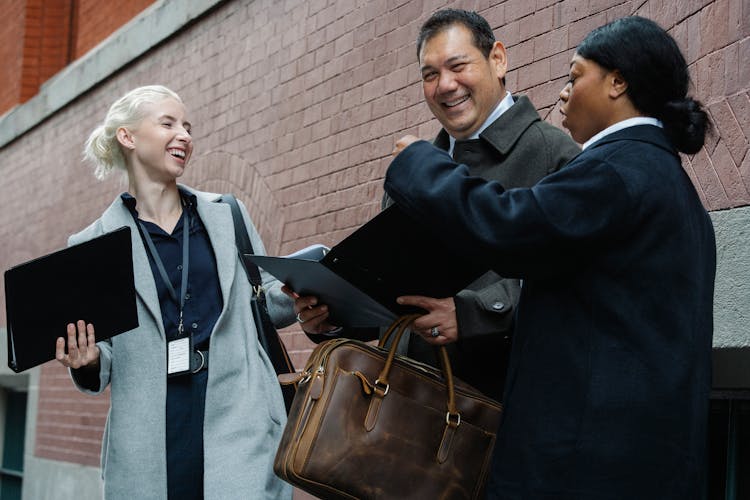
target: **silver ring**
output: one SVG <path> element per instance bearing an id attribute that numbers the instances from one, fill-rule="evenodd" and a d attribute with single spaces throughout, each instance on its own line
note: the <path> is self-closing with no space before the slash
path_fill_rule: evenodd
<path id="1" fill-rule="evenodd" d="M 300 316 L 301 311 L 296 314 L 296 318 L 297 322 L 301 324 L 305 322 L 304 321 Z"/>
<path id="2" fill-rule="evenodd" d="M 431 328 L 430 333 L 431 337 L 433 337 L 434 338 L 439 336 L 439 330 L 437 326 L 435 326 Z"/>

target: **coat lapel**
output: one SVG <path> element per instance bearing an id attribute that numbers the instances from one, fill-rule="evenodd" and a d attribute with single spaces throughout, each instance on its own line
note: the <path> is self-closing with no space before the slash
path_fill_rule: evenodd
<path id="1" fill-rule="evenodd" d="M 102 226 L 105 232 L 109 232 L 124 226 L 130 227 L 133 259 L 134 281 L 136 292 L 157 325 L 161 336 L 164 337 L 163 324 L 156 287 L 148 257 L 137 226 L 130 213 L 119 196 L 102 216 Z"/>
<path id="2" fill-rule="evenodd" d="M 230 207 L 225 203 L 215 203 L 219 196 L 196 192 L 198 213 L 207 231 L 216 260 L 218 276 L 223 299 L 223 306 L 222 315 L 226 308 L 232 284 L 235 277 L 237 257 L 233 224 Z"/>

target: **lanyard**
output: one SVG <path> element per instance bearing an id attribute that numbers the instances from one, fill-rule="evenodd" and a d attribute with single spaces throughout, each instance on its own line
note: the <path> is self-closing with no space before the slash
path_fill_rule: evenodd
<path id="1" fill-rule="evenodd" d="M 162 279 L 166 286 L 170 296 L 175 303 L 179 308 L 179 313 L 178 336 L 182 336 L 184 332 L 183 319 L 183 312 L 187 289 L 189 261 L 189 211 L 187 207 L 183 207 L 183 241 L 182 264 L 181 294 L 179 299 L 164 267 L 163 263 L 149 234 L 146 228 L 140 220 L 136 219 L 142 231 L 143 237 L 152 256 Z"/>

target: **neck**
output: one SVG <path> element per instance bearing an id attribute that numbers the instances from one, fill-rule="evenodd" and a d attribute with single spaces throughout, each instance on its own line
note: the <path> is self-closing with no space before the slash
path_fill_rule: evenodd
<path id="1" fill-rule="evenodd" d="M 640 117 L 644 117 L 646 116 L 635 108 L 629 98 L 624 93 L 619 99 L 615 100 L 608 126 L 610 126 L 630 118 Z"/>
<path id="2" fill-rule="evenodd" d="M 182 204 L 178 188 L 176 183 L 162 185 L 153 183 L 146 185 L 131 180 L 128 191 L 137 201 L 137 205 L 138 215 L 140 219 L 156 224 L 169 233 L 173 230 L 182 212 Z"/>

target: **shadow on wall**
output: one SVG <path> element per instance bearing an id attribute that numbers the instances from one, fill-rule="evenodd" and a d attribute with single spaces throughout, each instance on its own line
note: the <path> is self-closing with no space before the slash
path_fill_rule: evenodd
<path id="1" fill-rule="evenodd" d="M 200 190 L 218 193 L 232 193 L 245 204 L 254 223 L 259 232 L 269 255 L 279 255 L 283 231 L 285 224 L 285 215 L 273 192 L 254 166 L 240 156 L 225 152 L 211 151 L 192 159 L 192 164 L 185 180 L 185 184 Z"/>

